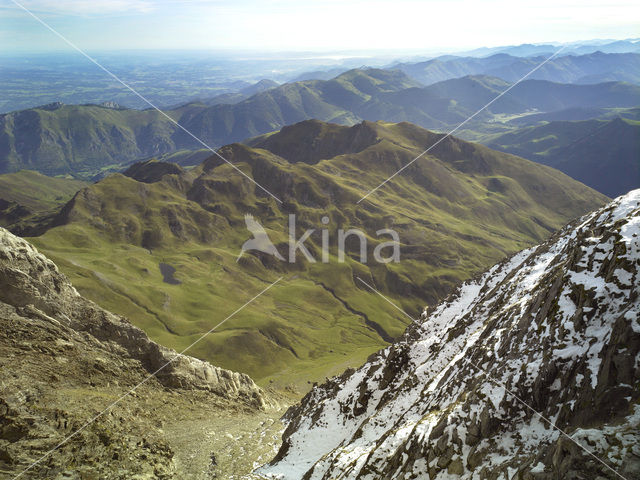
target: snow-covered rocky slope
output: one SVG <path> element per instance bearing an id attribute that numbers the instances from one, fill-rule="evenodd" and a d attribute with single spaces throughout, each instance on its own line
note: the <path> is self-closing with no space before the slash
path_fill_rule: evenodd
<path id="1" fill-rule="evenodd" d="M 517 479 L 640 478 L 640 276 L 640 190 L 635 190 L 562 230 L 544 244 L 518 254 L 466 284 L 432 312 L 413 324 L 399 342 L 372 356 L 365 365 L 314 388 L 286 417 L 288 424 L 278 456 L 259 472 L 278 479 Z"/>

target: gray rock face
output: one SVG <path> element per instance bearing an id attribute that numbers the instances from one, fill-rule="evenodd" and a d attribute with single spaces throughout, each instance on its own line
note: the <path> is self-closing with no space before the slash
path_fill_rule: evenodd
<path id="1" fill-rule="evenodd" d="M 464 285 L 431 313 L 412 325 L 400 341 L 373 356 L 362 366 L 313 389 L 299 404 L 286 413 L 288 424 L 278 456 L 259 472 L 277 479 L 517 479 L 640 478 L 640 190 L 635 190 L 562 230 L 544 244 L 517 254 Z"/>
<path id="2" fill-rule="evenodd" d="M 252 407 L 264 408 L 267 403 L 261 390 L 247 375 L 218 368 L 208 363 L 185 355 L 181 355 L 150 340 L 143 331 L 129 323 L 128 319 L 112 314 L 80 296 L 74 288 L 53 262 L 40 253 L 28 242 L 0 228 L 0 302 L 17 309 L 26 316 L 34 316 L 75 331 L 88 333 L 106 348 L 117 348 L 125 355 L 140 362 L 149 374 L 157 371 L 156 378 L 166 386 L 209 391 L 228 399 L 237 400 Z"/>

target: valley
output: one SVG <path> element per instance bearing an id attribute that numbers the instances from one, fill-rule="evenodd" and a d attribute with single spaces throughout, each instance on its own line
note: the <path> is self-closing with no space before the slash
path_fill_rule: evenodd
<path id="1" fill-rule="evenodd" d="M 621 195 L 637 187 L 640 177 L 640 121 L 631 119 L 618 118 L 611 120 L 553 121 L 542 125 L 532 126 L 495 136 L 486 144 L 490 147 L 525 157 L 560 170 L 572 177 L 611 197 Z M 618 172 L 626 172 L 623 177 Z"/>
<path id="2" fill-rule="evenodd" d="M 630 480 L 640 475 L 640 42 L 625 0 L 614 5 L 475 4 L 468 2 L 270 2 L 55 2 L 15 0 L 0 8 L 0 28 L 0 203 L 0 479 L 111 480 L 546 480 L 569 479 Z M 542 35 L 559 41 L 522 43 Z"/>
<path id="3" fill-rule="evenodd" d="M 357 364 L 403 332 L 408 320 L 398 315 L 394 307 L 362 286 L 357 277 L 373 284 L 415 317 L 425 305 L 435 305 L 459 283 L 506 256 L 542 240 L 568 221 L 606 202 L 606 198 L 549 168 L 450 137 L 391 187 L 380 192 L 375 200 L 356 208 L 362 186 L 377 184 L 439 137 L 411 124 L 362 123 L 349 128 L 310 120 L 251 142 L 252 147 L 233 143 L 219 152 L 283 201 L 279 203 L 215 156 L 190 170 L 157 162 L 147 162 L 83 188 L 66 204 L 44 234 L 29 239 L 42 251 L 52 258 L 84 295 L 116 313 L 128 316 L 156 341 L 179 350 L 210 329 L 212 312 L 224 314 L 240 302 L 247 289 L 258 290 L 283 275 L 280 295 L 256 302 L 193 349 L 192 354 L 222 367 L 247 373 L 260 383 L 305 392 L 311 384 Z M 288 239 L 288 215 L 295 214 L 299 237 L 308 228 L 316 231 L 305 243 L 316 263 L 300 258 L 293 264 L 265 254 L 249 252 L 238 259 L 239 248 L 248 237 L 244 217 L 249 212 L 265 227 L 276 247 L 286 252 Z M 401 263 L 362 262 L 356 239 L 347 242 L 344 262 L 337 259 L 337 229 L 359 228 L 366 233 L 368 258 L 379 243 L 390 239 L 374 233 L 388 227 L 399 233 Z M 331 241 L 328 263 L 320 262 L 320 229 L 324 215 L 330 220 L 325 227 Z M 175 282 L 164 282 L 161 265 L 171 265 Z"/>

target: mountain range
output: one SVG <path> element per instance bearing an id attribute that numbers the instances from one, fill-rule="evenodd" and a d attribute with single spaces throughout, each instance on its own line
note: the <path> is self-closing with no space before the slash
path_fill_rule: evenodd
<path id="1" fill-rule="evenodd" d="M 393 64 L 392 68 L 400 69 L 408 75 L 426 85 L 446 80 L 469 75 L 485 75 L 497 77 L 510 82 L 518 81 L 557 51 L 558 46 L 547 55 L 522 57 L 510 55 L 506 53 L 497 53 L 484 58 L 448 56 L 440 57 L 422 62 Z M 559 56 L 550 60 L 528 76 L 529 79 L 535 79 L 566 83 L 592 84 L 613 81 L 640 83 L 640 53 L 609 53 L 595 52 L 590 54 Z"/>
<path id="2" fill-rule="evenodd" d="M 8 371 L 0 383 L 0 467 L 5 474 L 37 478 L 97 474 L 104 479 L 196 477 L 306 479 L 341 477 L 351 479 L 454 476 L 462 479 L 506 473 L 546 480 L 577 477 L 632 478 L 640 472 L 637 449 L 640 420 L 636 357 L 640 352 L 638 284 L 640 189 L 568 225 L 542 244 L 519 252 L 456 288 L 444 301 L 423 312 L 391 346 L 369 357 L 364 365 L 319 384 L 286 413 L 282 446 L 269 465 L 251 472 L 276 453 L 279 409 L 290 400 L 258 387 L 248 376 L 227 371 L 159 345 L 126 320 L 81 297 L 56 265 L 27 242 L 0 228 L 0 369 Z M 256 139 L 254 153 L 280 150 L 299 128 L 318 130 L 314 150 L 291 161 L 306 168 L 322 164 L 333 149 L 362 152 L 364 134 L 356 129 L 307 121 L 279 134 Z M 126 172 L 142 185 L 161 183 L 164 191 L 181 184 L 176 165 L 147 162 Z M 272 302 L 278 310 L 292 308 L 290 283 L 282 293 L 272 289 L 262 310 Z M 547 168 L 521 160 L 513 169 L 528 177 Z M 108 206 L 85 186 L 82 197 L 103 203 L 95 224 L 106 217 Z M 481 162 L 474 154 L 476 168 L 498 167 L 486 151 Z M 64 255 L 74 264 L 81 254 L 68 244 Z M 120 280 L 126 279 L 127 259 L 118 264 Z M 456 166 L 474 176 L 480 173 L 468 163 Z M 208 313 L 224 319 L 225 311 L 218 304 Z M 384 126 L 375 131 L 396 128 L 410 138 L 407 126 Z M 340 155 L 352 165 L 359 163 L 352 153 Z M 82 215 L 73 206 L 63 209 L 64 215 Z M 75 239 L 91 232 L 80 229 L 76 218 Z M 565 193 L 581 185 L 566 179 Z M 152 202 L 152 196 L 139 185 L 136 191 Z M 437 153 L 446 161 L 451 145 Z M 221 186 L 221 170 L 212 177 Z M 102 181 L 129 177 L 115 174 Z M 212 160 L 202 166 L 217 169 Z"/>
<path id="3" fill-rule="evenodd" d="M 481 108 L 510 87 L 508 94 L 499 98 L 488 107 L 488 112 L 516 114 L 534 110 L 542 112 L 558 111 L 573 108 L 636 107 L 640 99 L 640 87 L 626 83 L 616 82 L 582 85 L 555 82 L 544 80 L 526 80 L 514 86 L 510 82 L 499 79 L 498 77 L 482 76 L 468 76 L 439 82 L 424 88 L 423 92 L 441 98 L 451 99 L 455 103 L 471 113 Z"/>
<path id="4" fill-rule="evenodd" d="M 56 102 L 0 115 L 0 477 L 16 478 L 355 480 L 403 479 L 523 480 L 640 479 L 640 41 L 597 40 L 558 47 L 544 44 L 489 48 L 431 58 L 420 55 L 381 68 L 359 67 L 367 58 L 300 53 L 252 56 L 208 52 L 100 53 L 101 61 L 161 108 L 140 109 L 140 100 L 85 60 L 62 54 L 6 56 L 4 105 Z M 399 57 L 372 58 L 375 66 Z"/>
<path id="5" fill-rule="evenodd" d="M 640 53 L 640 39 L 627 39 L 629 40 L 601 41 L 595 40 L 565 45 L 561 53 L 563 55 L 584 55 L 598 52 L 605 53 Z M 518 57 L 525 57 L 545 55 L 550 55 L 557 51 L 560 47 L 559 45 L 547 44 L 522 44 L 520 45 L 494 47 L 483 47 L 464 53 L 464 55 L 484 57 L 500 53 L 504 53 Z"/>
<path id="6" fill-rule="evenodd" d="M 175 125 L 172 120 L 212 147 L 275 131 L 286 125 L 313 118 L 351 126 L 361 120 L 408 121 L 424 127 L 446 129 L 466 119 L 492 98 L 511 86 L 507 81 L 485 76 L 449 80 L 425 87 L 399 71 L 368 69 L 348 71 L 329 81 L 315 80 L 297 82 L 266 89 L 236 103 L 218 104 L 214 101 L 187 104 L 165 112 L 170 118 L 154 110 L 135 110 L 93 105 L 75 106 L 58 104 L 0 115 L 0 173 L 29 169 L 51 175 L 70 174 L 90 179 L 121 168 L 136 160 L 204 146 Z M 497 116 L 516 116 L 534 111 L 546 112 L 571 108 L 608 108 L 634 107 L 640 104 L 640 86 L 613 82 L 594 85 L 569 85 L 529 79 L 517 85 L 476 118 L 484 128 L 497 129 L 496 134 L 511 129 L 501 123 L 485 123 Z"/>
<path id="7" fill-rule="evenodd" d="M 525 478 L 547 480 L 562 478 L 637 478 L 640 473 L 640 376 L 637 369 L 640 350 L 640 310 L 638 272 L 640 261 L 640 190 L 635 190 L 564 228 L 543 244 L 520 252 L 459 287 L 449 298 L 414 322 L 399 341 L 373 356 L 359 370 L 350 369 L 316 387 L 284 415 L 287 425 L 279 454 L 259 473 L 282 480 L 412 478 Z"/>
<path id="8" fill-rule="evenodd" d="M 573 218 L 606 202 L 607 198 L 551 168 L 458 139 L 433 133 L 414 125 L 364 122 L 350 127 L 308 120 L 251 141 L 250 145 L 234 144 L 221 148 L 220 154 L 282 201 L 277 201 L 216 156 L 191 169 L 151 160 L 110 176 L 80 190 L 31 241 L 56 262 L 84 295 L 116 313 L 128 316 L 157 342 L 179 349 L 210 328 L 211 310 L 226 312 L 249 288 L 258 290 L 283 275 L 278 298 L 259 300 L 195 347 L 192 354 L 225 368 L 247 373 L 261 383 L 307 389 L 307 383 L 364 361 L 367 356 L 403 333 L 406 323 L 387 302 L 364 287 L 359 277 L 415 315 L 426 304 L 435 305 L 459 283 L 509 254 L 542 240 Z M 316 262 L 307 261 L 299 251 L 296 263 L 283 262 L 263 252 L 238 253 L 251 234 L 247 229 L 247 213 L 259 222 L 283 256 L 289 249 L 289 215 L 295 214 L 296 238 L 313 228 L 306 245 Z M 378 263 L 373 260 L 374 249 L 391 238 L 376 232 L 392 228 L 400 238 L 401 263 Z M 360 205 L 359 198 L 439 139 L 439 145 Z M 344 262 L 337 253 L 338 230 L 353 228 L 365 232 L 367 262 L 355 237 L 347 241 Z M 321 262 L 323 230 L 328 233 L 329 263 Z"/>
<path id="9" fill-rule="evenodd" d="M 283 416 L 287 425 L 278 454 L 281 407 L 291 401 L 281 394 L 259 388 L 248 376 L 224 370 L 156 344 L 127 320 L 80 296 L 57 266 L 27 242 L 0 228 L 0 369 L 7 372 L 0 383 L 0 467 L 4 474 L 28 478 L 94 476 L 110 480 L 125 478 L 276 478 L 281 480 L 333 478 L 358 479 L 422 477 L 493 478 L 505 472 L 528 478 L 632 478 L 640 472 L 637 448 L 640 422 L 636 357 L 640 354 L 638 282 L 640 190 L 636 190 L 562 229 L 541 245 L 523 250 L 456 288 L 446 299 L 414 321 L 396 343 L 370 357 L 358 370 L 351 369 L 315 387 Z M 152 162 L 127 172 L 144 184 L 176 181 L 175 165 Z M 331 146 L 319 146 L 298 162 L 307 166 L 318 164 Z M 286 309 L 292 292 L 267 293 L 278 309 Z M 285 141 L 271 136 L 255 142 L 277 151 Z M 332 140 L 341 139 L 333 126 L 314 125 Z M 208 313 L 223 318 L 226 312 L 217 307 Z M 252 471 L 275 455 L 270 464 Z"/>

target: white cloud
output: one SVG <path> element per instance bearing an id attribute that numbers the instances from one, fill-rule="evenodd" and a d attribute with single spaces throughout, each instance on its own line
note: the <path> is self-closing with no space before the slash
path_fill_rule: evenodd
<path id="1" fill-rule="evenodd" d="M 18 0 L 37 15 L 51 20 L 51 25 L 88 48 L 233 48 L 283 50 L 328 50 L 343 51 L 384 49 L 440 51 L 522 43 L 567 42 L 592 38 L 635 38 L 640 28 L 640 3 L 632 0 L 538 0 L 534 2 L 507 0 L 374 0 Z M 7 31 L 6 38 L 16 37 L 15 44 L 36 49 L 48 47 L 39 32 L 43 28 L 6 0 L 0 0 L 2 16 L 22 19 L 0 25 L 0 31 Z"/>
<path id="2" fill-rule="evenodd" d="M 154 2 L 147 0 L 16 0 L 26 8 L 36 13 L 40 13 L 52 15 L 83 16 L 88 16 L 110 14 L 148 13 L 154 9 Z"/>

